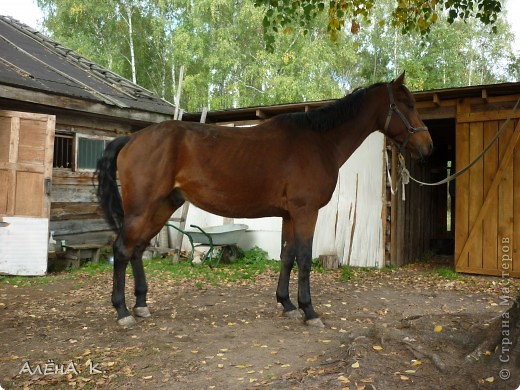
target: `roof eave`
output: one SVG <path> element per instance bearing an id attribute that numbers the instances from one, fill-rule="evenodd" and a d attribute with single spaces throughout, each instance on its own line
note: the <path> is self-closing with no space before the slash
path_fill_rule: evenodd
<path id="1" fill-rule="evenodd" d="M 155 123 L 173 119 L 174 111 L 173 105 L 171 112 L 155 112 L 140 110 L 133 108 L 119 108 L 119 107 L 92 101 L 83 100 L 61 95 L 9 86 L 4 84 L 0 90 L 0 98 L 16 100 L 34 104 L 58 108 L 102 116 L 146 123 Z"/>

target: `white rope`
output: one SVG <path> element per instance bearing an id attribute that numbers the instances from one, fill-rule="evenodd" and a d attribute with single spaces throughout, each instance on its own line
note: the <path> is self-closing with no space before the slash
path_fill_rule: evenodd
<path id="1" fill-rule="evenodd" d="M 399 152 L 399 166 L 397 175 L 398 179 L 395 188 L 393 187 L 391 175 L 390 170 L 390 165 L 387 152 L 385 151 L 386 168 L 388 180 L 390 184 L 390 190 L 392 195 L 396 195 L 399 189 L 399 183 L 401 183 L 402 189 L 402 200 L 405 201 L 405 185 L 409 183 L 410 176 L 408 171 L 405 166 L 405 161 L 403 156 Z"/>

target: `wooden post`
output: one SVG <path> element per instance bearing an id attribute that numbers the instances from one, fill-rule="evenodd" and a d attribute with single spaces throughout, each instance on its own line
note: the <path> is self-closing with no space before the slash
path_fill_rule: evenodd
<path id="1" fill-rule="evenodd" d="M 172 263 L 175 264 L 179 262 L 181 247 L 182 247 L 182 243 L 184 236 L 181 232 L 177 232 L 177 236 L 174 247 L 174 254 L 172 259 Z M 185 230 L 186 221 L 189 208 L 189 202 L 186 201 L 183 205 L 182 207 L 181 216 L 179 220 L 179 228 L 183 230 Z"/>
<path id="2" fill-rule="evenodd" d="M 319 260 L 323 268 L 328 269 L 335 269 L 339 268 L 339 259 L 337 255 L 319 255 Z"/>
<path id="3" fill-rule="evenodd" d="M 391 263 L 394 267 L 398 265 L 397 250 L 398 241 L 397 232 L 397 220 L 399 203 L 397 198 L 397 194 L 391 194 L 391 218 L 390 222 L 391 226 L 390 239 L 390 251 Z M 391 151 L 391 181 L 390 186 L 397 182 L 397 152 L 396 147 L 392 144 Z"/>

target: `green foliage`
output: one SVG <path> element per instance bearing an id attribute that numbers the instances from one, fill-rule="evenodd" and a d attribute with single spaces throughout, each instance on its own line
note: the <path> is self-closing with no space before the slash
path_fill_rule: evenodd
<path id="1" fill-rule="evenodd" d="M 230 264 L 224 264 L 221 262 L 216 268 L 211 268 L 205 264 L 197 266 L 192 266 L 187 262 L 181 262 L 177 264 L 172 264 L 171 259 L 153 259 L 144 261 L 146 273 L 152 277 L 162 279 L 188 280 L 194 283 L 197 287 L 201 288 L 208 283 L 213 285 L 217 285 L 242 281 L 254 281 L 258 276 L 267 272 L 278 272 L 280 268 L 279 261 L 269 260 L 267 252 L 257 247 L 252 249 L 244 252 L 237 260 Z"/>
<path id="2" fill-rule="evenodd" d="M 382 18 L 374 14 L 375 0 L 331 0 L 327 1 L 311 0 L 294 0 L 284 1 L 262 0 L 254 0 L 255 6 L 265 9 L 263 23 L 266 44 L 269 49 L 273 50 L 275 41 L 281 31 L 289 32 L 296 26 L 304 28 L 304 33 L 307 33 L 312 22 L 322 14 L 327 14 L 326 28 L 333 40 L 337 39 L 339 33 L 345 26 L 350 27 L 351 34 L 357 34 L 360 29 L 360 22 L 369 26 L 373 20 L 381 26 L 387 24 L 388 18 Z M 492 25 L 492 32 L 498 31 L 495 24 L 502 9 L 502 1 L 498 0 L 401 0 L 393 2 L 390 23 L 404 34 L 417 32 L 423 35 L 429 33 L 433 25 L 439 20 L 439 16 L 445 14 L 449 24 L 459 21 L 465 22 L 472 17 L 485 25 Z"/>
<path id="3" fill-rule="evenodd" d="M 240 261 L 244 264 L 256 264 L 271 260 L 268 258 L 268 252 L 256 246 L 256 247 L 244 252 L 239 258 L 238 261 Z"/>
<path id="4" fill-rule="evenodd" d="M 434 22 L 428 28 L 429 34 L 424 38 L 414 30 L 402 36 L 401 26 L 391 22 L 396 5 L 395 0 L 350 0 L 342 2 L 305 0 L 299 1 L 229 0 L 168 1 L 164 0 L 37 0 L 45 14 L 44 25 L 54 39 L 128 79 L 133 77 L 133 63 L 137 83 L 171 102 L 176 94 L 180 67 L 185 66 L 180 107 L 191 112 L 207 107 L 211 110 L 338 98 L 356 87 L 392 79 L 403 70 L 407 70 L 407 84 L 414 90 L 452 87 L 518 79 L 519 59 L 511 50 L 512 34 L 500 13 L 493 23 L 497 34 L 489 34 L 489 29 L 476 19 L 474 13 L 461 13 L 452 21 L 448 12 L 438 10 L 472 3 L 479 11 L 478 4 L 484 3 L 482 16 L 496 0 L 420 0 L 426 7 L 438 8 Z M 336 31 L 335 40 L 330 40 L 330 22 L 341 18 L 351 21 L 353 34 Z M 263 33 L 266 23 L 265 17 L 279 26 L 270 51 L 266 51 Z M 303 23 L 291 23 L 290 14 L 283 14 L 288 6 L 303 19 Z M 419 0 L 407 0 L 406 4 L 413 8 Z"/>
<path id="5" fill-rule="evenodd" d="M 356 277 L 350 266 L 343 266 L 342 268 L 341 266 L 341 271 L 339 279 L 341 281 L 348 281 Z"/>

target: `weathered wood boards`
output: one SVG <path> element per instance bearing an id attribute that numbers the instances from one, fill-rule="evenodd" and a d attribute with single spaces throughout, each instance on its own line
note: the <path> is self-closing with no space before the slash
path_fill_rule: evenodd
<path id="1" fill-rule="evenodd" d="M 456 238 L 455 263 L 457 271 L 511 277 L 520 277 L 520 194 L 520 122 L 516 113 L 499 140 L 468 173 L 457 178 L 456 213 Z M 503 125 L 511 110 L 504 107 L 511 107 L 519 96 L 510 96 L 506 102 L 505 98 L 490 100 L 486 111 L 486 103 L 469 99 L 460 101 L 458 107 L 456 142 L 457 146 L 457 169 L 462 168 L 475 158 L 492 139 Z"/>

